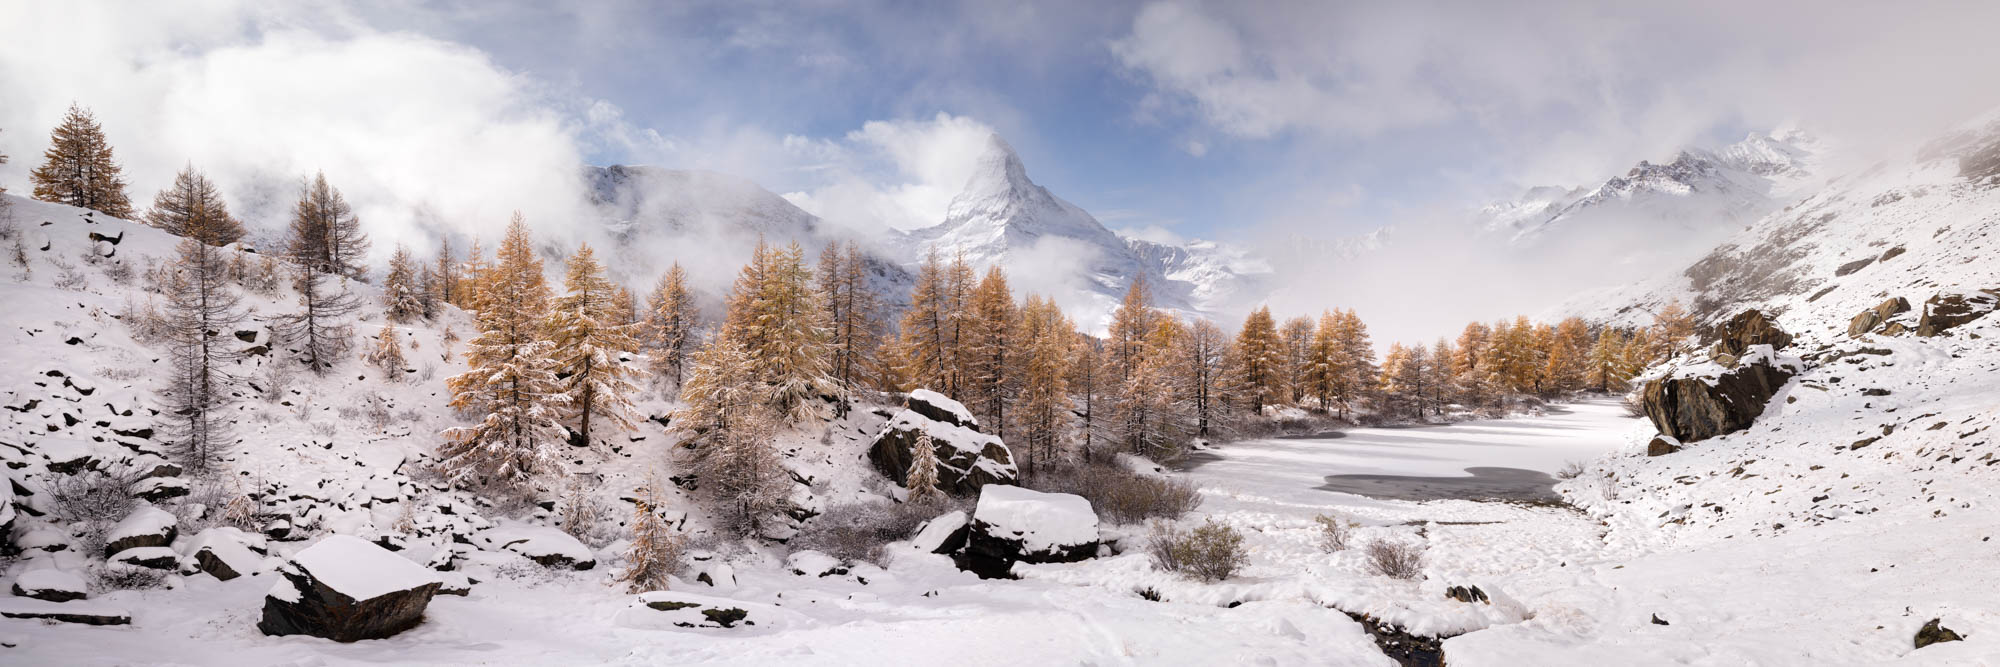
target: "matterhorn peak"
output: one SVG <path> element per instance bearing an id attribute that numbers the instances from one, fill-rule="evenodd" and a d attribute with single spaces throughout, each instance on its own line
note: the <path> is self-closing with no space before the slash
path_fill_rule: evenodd
<path id="1" fill-rule="evenodd" d="M 1037 187 L 1028 177 L 1023 162 L 1007 142 L 996 133 L 989 135 L 986 146 L 975 160 L 972 172 L 956 200 L 965 201 L 1005 197 L 1014 193 L 1025 194 Z"/>

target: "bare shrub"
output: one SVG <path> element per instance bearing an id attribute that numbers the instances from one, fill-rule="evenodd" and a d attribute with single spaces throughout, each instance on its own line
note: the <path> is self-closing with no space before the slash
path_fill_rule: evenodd
<path id="1" fill-rule="evenodd" d="M 320 438 L 333 439 L 337 434 L 337 426 L 329 422 L 313 422 L 309 424 L 309 430 L 315 437 Z"/>
<path id="2" fill-rule="evenodd" d="M 1567 480 L 1574 479 L 1582 475 L 1586 470 L 1586 464 L 1582 461 L 1569 461 L 1560 469 L 1555 473 L 1555 477 L 1562 480 Z"/>
<path id="3" fill-rule="evenodd" d="M 135 340 L 144 344 L 150 344 L 163 340 L 167 332 L 166 321 L 154 301 L 149 298 L 142 302 L 128 295 L 118 316 L 119 320 L 126 324 Z"/>
<path id="4" fill-rule="evenodd" d="M 417 377 L 420 382 L 426 383 L 430 382 L 435 378 L 438 368 L 436 364 L 427 362 L 420 369 Z"/>
<path id="5" fill-rule="evenodd" d="M 601 547 L 616 539 L 616 532 L 605 530 L 604 525 L 616 515 L 614 508 L 590 492 L 591 486 L 573 477 L 560 501 L 558 523 L 563 531 L 594 548 Z"/>
<path id="6" fill-rule="evenodd" d="M 1334 553 L 1348 548 L 1351 535 L 1354 524 L 1342 518 L 1323 514 L 1315 516 L 1315 520 L 1319 526 L 1318 547 L 1324 553 Z"/>
<path id="7" fill-rule="evenodd" d="M 105 566 L 97 571 L 94 578 L 93 587 L 97 592 L 106 592 L 120 590 L 140 590 L 160 588 L 164 583 L 167 572 L 146 567 L 113 564 Z"/>
<path id="8" fill-rule="evenodd" d="M 869 503 L 852 503 L 834 506 L 806 523 L 800 534 L 789 543 L 799 548 L 820 551 L 849 562 L 871 562 L 884 565 L 886 544 L 911 537 L 922 523 L 953 508 L 944 503 L 882 505 Z"/>
<path id="9" fill-rule="evenodd" d="M 1141 474 L 1115 464 L 1089 464 L 1052 469 L 1027 481 L 1029 488 L 1045 492 L 1074 494 L 1086 498 L 1099 515 L 1119 524 L 1136 524 L 1155 518 L 1178 519 L 1199 507 L 1202 501 L 1198 486 L 1187 480 L 1155 477 Z"/>
<path id="10" fill-rule="evenodd" d="M 141 472 L 120 465 L 109 470 L 90 469 L 71 475 L 51 473 L 44 479 L 44 488 L 51 502 L 51 513 L 63 522 L 80 530 L 84 549 L 90 553 L 102 552 L 107 530 L 130 513 L 133 503 L 130 493 L 131 486 L 140 479 Z"/>
<path id="11" fill-rule="evenodd" d="M 1643 418 L 1647 416 L 1643 402 L 1638 392 L 1634 392 L 1626 395 L 1622 401 L 1625 413 L 1628 417 Z"/>
<path id="12" fill-rule="evenodd" d="M 275 403 L 281 401 L 295 383 L 297 372 L 290 364 L 273 361 L 267 361 L 256 383 L 261 390 L 261 396 L 266 402 Z"/>
<path id="13" fill-rule="evenodd" d="M 1164 522 L 1154 522 L 1148 542 L 1148 551 L 1162 569 L 1189 575 L 1208 581 L 1221 581 L 1233 576 L 1247 564 L 1247 553 L 1244 548 L 1242 535 L 1229 525 L 1209 519 L 1193 530 L 1184 532 L 1174 525 Z"/>
<path id="14" fill-rule="evenodd" d="M 1369 543 L 1365 550 L 1369 567 L 1375 574 L 1400 579 L 1413 579 L 1420 575 L 1425 548 L 1421 543 L 1384 539 L 1380 539 Z"/>
<path id="15" fill-rule="evenodd" d="M 59 270 L 53 283 L 58 288 L 75 291 L 81 291 L 88 288 L 88 277 L 74 265 L 58 256 L 49 256 L 48 261 Z"/>
<path id="16" fill-rule="evenodd" d="M 114 260 L 103 268 L 106 276 L 116 283 L 123 285 L 129 285 L 134 274 L 130 263 L 120 260 Z"/>

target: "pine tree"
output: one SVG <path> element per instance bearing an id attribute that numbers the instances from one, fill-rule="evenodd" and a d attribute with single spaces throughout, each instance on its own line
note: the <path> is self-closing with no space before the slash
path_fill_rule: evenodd
<path id="1" fill-rule="evenodd" d="M 812 285 L 813 275 L 804 262 L 804 252 L 795 242 L 784 248 L 773 248 L 760 242 L 749 265 L 743 268 L 731 292 L 723 335 L 739 343 L 750 357 L 755 377 L 765 386 L 769 403 L 779 415 L 794 421 L 827 417 L 827 405 L 819 399 L 824 396 L 842 396 L 842 389 L 829 374 L 829 334 L 824 310 Z"/>
<path id="2" fill-rule="evenodd" d="M 910 466 L 906 474 L 905 485 L 907 492 L 906 501 L 912 504 L 921 505 L 935 504 L 943 499 L 943 493 L 937 489 L 938 478 L 937 467 L 938 461 L 933 440 L 928 432 L 920 430 L 912 449 Z"/>
<path id="3" fill-rule="evenodd" d="M 226 267 L 219 249 L 191 238 L 178 245 L 178 255 L 166 284 L 165 338 L 171 346 L 172 376 L 161 392 L 165 439 L 186 470 L 200 474 L 212 472 L 229 449 L 230 429 L 221 411 L 233 400 L 229 385 L 235 380 L 223 366 L 241 357 L 225 341 L 224 334 L 243 320 L 238 297 L 227 288 Z"/>
<path id="4" fill-rule="evenodd" d="M 1313 320 L 1305 317 L 1296 317 L 1287 320 L 1279 330 L 1283 348 L 1283 373 L 1286 402 L 1296 405 L 1303 403 L 1309 393 L 1313 368 L 1312 360 L 1316 338 L 1316 332 Z"/>
<path id="5" fill-rule="evenodd" d="M 587 243 L 568 259 L 565 282 L 566 295 L 557 300 L 548 328 L 552 335 L 556 367 L 568 400 L 569 418 L 583 442 L 593 443 L 595 429 L 604 426 L 627 431 L 634 426 L 631 396 L 638 391 L 632 379 L 635 371 L 623 358 L 636 353 L 638 344 L 633 335 L 634 325 L 628 322 L 617 301 L 617 289 L 608 280 Z"/>
<path id="6" fill-rule="evenodd" d="M 385 323 L 377 337 L 377 344 L 370 358 L 385 374 L 385 378 L 393 382 L 399 382 L 406 373 L 407 364 L 397 332 L 392 325 Z"/>
<path id="7" fill-rule="evenodd" d="M 196 239 L 214 246 L 225 246 L 241 240 L 245 234 L 242 224 L 231 216 L 215 184 L 190 165 L 177 174 L 172 185 L 157 194 L 151 208 L 145 216 L 147 224 L 175 235 Z"/>
<path id="8" fill-rule="evenodd" d="M 119 165 L 101 127 L 89 111 L 72 103 L 62 123 L 52 131 L 50 148 L 44 153 L 45 163 L 31 173 L 34 199 L 94 210 L 116 218 L 131 219 L 133 213 Z"/>
<path id="9" fill-rule="evenodd" d="M 695 334 L 699 326 L 698 311 L 687 285 L 685 271 L 677 262 L 660 278 L 651 295 L 646 322 L 653 372 L 678 391 L 686 375 L 687 359 L 694 348 Z"/>
<path id="10" fill-rule="evenodd" d="M 1281 388 L 1282 344 L 1278 336 L 1275 323 L 1268 307 L 1261 307 L 1249 315 L 1236 339 L 1238 384 L 1246 393 L 1251 415 L 1262 415 L 1266 406 L 1277 402 Z"/>
<path id="11" fill-rule="evenodd" d="M 524 219 L 516 212 L 500 245 L 496 264 L 483 279 L 482 291 L 493 306 L 478 312 L 479 334 L 468 344 L 468 371 L 448 379 L 452 406 L 482 418 L 477 424 L 446 430 L 447 442 L 439 448 L 441 470 L 455 484 L 512 484 L 560 466 L 557 447 L 566 440 L 559 420 L 569 401 L 556 375 L 552 343 L 543 336 L 550 295 Z"/>
<path id="12" fill-rule="evenodd" d="M 302 194 L 294 209 L 290 232 L 290 252 L 294 261 L 308 266 L 317 271 L 351 278 L 360 277 L 366 268 L 359 263 L 371 245 L 340 191 L 330 185 L 323 172 L 302 183 Z"/>
<path id="13" fill-rule="evenodd" d="M 1039 472 L 1039 466 L 1054 464 L 1061 444 L 1067 435 L 1071 419 L 1068 376 L 1071 352 L 1076 333 L 1073 325 L 1054 302 L 1036 295 L 1030 295 L 1020 310 L 1015 338 L 1023 348 L 1016 356 L 1020 383 L 1018 405 L 1014 412 L 1019 427 L 1015 442 L 1022 455 L 1024 475 L 1033 476 Z"/>
<path id="14" fill-rule="evenodd" d="M 382 286 L 382 301 L 388 318 L 397 322 L 407 322 L 424 316 L 423 295 L 424 290 L 418 279 L 417 264 L 406 246 L 399 243 L 392 254 Z"/>
<path id="15" fill-rule="evenodd" d="M 1010 366 L 1011 350 L 1020 343 L 1014 337 L 1018 316 L 1003 270 L 996 266 L 991 268 L 975 289 L 969 305 L 975 325 L 968 330 L 963 348 L 967 362 L 966 395 L 982 423 L 989 426 L 994 435 L 1005 438 L 1006 408 L 1019 382 Z"/>
<path id="16" fill-rule="evenodd" d="M 637 593 L 668 590 L 671 575 L 680 570 L 684 543 L 659 516 L 660 494 L 657 482 L 649 478 L 647 485 L 641 489 L 637 500 L 634 504 L 633 537 L 626 553 L 627 566 L 617 579 L 627 585 L 630 592 Z"/>

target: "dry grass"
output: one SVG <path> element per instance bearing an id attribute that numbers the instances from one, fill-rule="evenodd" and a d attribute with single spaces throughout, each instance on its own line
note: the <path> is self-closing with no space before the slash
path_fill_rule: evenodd
<path id="1" fill-rule="evenodd" d="M 1365 550 L 1370 569 L 1377 574 L 1399 579 L 1414 579 L 1421 573 L 1422 563 L 1425 547 L 1419 543 L 1384 539 L 1370 542 Z"/>
<path id="2" fill-rule="evenodd" d="M 1341 518 L 1322 514 L 1314 517 L 1320 528 L 1318 546 L 1323 553 L 1334 553 L 1348 548 L 1354 523 Z"/>
<path id="3" fill-rule="evenodd" d="M 1200 506 L 1202 499 L 1198 486 L 1189 481 L 1143 475 L 1114 464 L 1091 464 L 1054 469 L 1027 481 L 1027 486 L 1038 491 L 1075 494 L 1087 498 L 1099 516 L 1117 524 L 1137 524 L 1152 519 L 1178 519 Z"/>

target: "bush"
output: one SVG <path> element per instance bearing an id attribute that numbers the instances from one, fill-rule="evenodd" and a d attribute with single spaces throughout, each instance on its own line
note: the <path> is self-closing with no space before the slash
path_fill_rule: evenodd
<path id="1" fill-rule="evenodd" d="M 159 588 L 164 584 L 166 572 L 149 568 L 112 564 L 99 569 L 95 574 L 94 589 L 99 593 L 120 590 L 142 590 Z"/>
<path id="2" fill-rule="evenodd" d="M 1569 461 L 1559 470 L 1555 473 L 1555 477 L 1562 480 L 1568 480 L 1576 478 L 1582 475 L 1586 470 L 1585 462 L 1580 461 Z"/>
<path id="3" fill-rule="evenodd" d="M 1370 568 L 1375 574 L 1400 579 L 1414 579 L 1420 574 L 1425 547 L 1418 543 L 1389 540 L 1384 539 L 1371 542 L 1365 550 Z"/>
<path id="4" fill-rule="evenodd" d="M 1233 527 L 1210 520 L 1194 530 L 1185 532 L 1167 522 L 1154 522 L 1148 544 L 1148 550 L 1158 566 L 1165 570 L 1188 574 L 1206 581 L 1218 581 L 1227 579 L 1242 569 L 1247 562 L 1247 553 L 1242 546 L 1243 538 Z"/>
<path id="5" fill-rule="evenodd" d="M 64 523 L 81 529 L 84 550 L 91 553 L 100 552 L 104 545 L 105 532 L 113 525 L 127 516 L 132 509 L 131 486 L 139 480 L 141 472 L 122 466 L 109 470 L 90 469 L 72 475 L 49 473 L 43 485 L 50 498 L 52 514 Z"/>
<path id="6" fill-rule="evenodd" d="M 1322 553 L 1332 553 L 1344 550 L 1348 547 L 1352 529 L 1353 523 L 1337 517 L 1322 514 L 1315 516 L 1315 521 L 1319 524 L 1320 530 L 1318 545 Z"/>
<path id="7" fill-rule="evenodd" d="M 936 503 L 883 505 L 868 503 L 854 503 L 834 506 L 806 523 L 799 535 L 789 543 L 797 549 L 816 550 L 849 562 L 871 562 L 885 565 L 883 547 L 889 543 L 910 538 L 923 522 L 957 508 L 945 501 Z"/>
<path id="8" fill-rule="evenodd" d="M 1075 494 L 1088 499 L 1099 516 L 1118 524 L 1138 524 L 1153 518 L 1178 519 L 1199 507 L 1202 501 L 1198 486 L 1187 480 L 1161 478 L 1144 475 L 1115 464 L 1091 464 L 1054 469 L 1027 481 L 1026 486 L 1037 491 Z"/>

